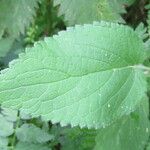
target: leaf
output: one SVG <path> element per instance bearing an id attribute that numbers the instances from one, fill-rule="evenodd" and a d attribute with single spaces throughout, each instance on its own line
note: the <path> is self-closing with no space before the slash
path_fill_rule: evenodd
<path id="1" fill-rule="evenodd" d="M 0 136 L 4 137 L 11 136 L 9 135 L 13 134 L 14 131 L 13 126 L 13 122 L 11 122 L 7 121 L 5 117 L 4 116 L 0 114 Z"/>
<path id="2" fill-rule="evenodd" d="M 140 37 L 143 41 L 144 40 L 148 38 L 148 34 L 145 32 L 147 32 L 147 28 L 143 25 L 145 24 L 141 22 L 137 27 L 136 26 L 135 33 L 136 31 L 139 36 L 139 39 Z"/>
<path id="3" fill-rule="evenodd" d="M 35 8 L 37 8 L 38 7 L 37 2 L 39 2 L 42 0 L 4 0 L 0 0 L 0 57 L 4 57 L 8 53 L 12 46 L 15 39 L 15 38 L 19 38 L 18 37 L 21 32 L 23 34 L 25 30 L 25 27 L 29 26 L 33 19 L 33 16 L 35 16 Z"/>
<path id="4" fill-rule="evenodd" d="M 10 109 L 6 108 L 2 108 L 2 112 L 1 112 L 3 116 L 4 116 L 7 121 L 12 122 L 16 122 L 17 118 L 17 111 L 15 110 Z"/>
<path id="5" fill-rule="evenodd" d="M 136 31 L 139 36 L 139 38 L 140 38 L 144 41 L 144 45 L 147 58 L 149 58 L 150 54 L 150 39 L 148 39 L 149 35 L 147 32 L 147 28 L 143 25 L 145 24 L 141 22 L 137 27 L 136 26 L 135 33 Z"/>
<path id="6" fill-rule="evenodd" d="M 0 149 L 3 150 L 8 150 L 7 146 L 8 144 L 8 139 L 6 138 L 0 137 Z"/>
<path id="7" fill-rule="evenodd" d="M 97 133 L 96 130 L 92 130 L 84 129 L 81 130 L 80 128 L 66 128 L 64 129 L 62 128 L 61 136 L 62 135 L 60 138 L 60 142 L 62 146 L 62 150 L 92 150 L 95 144 L 95 137 Z"/>
<path id="8" fill-rule="evenodd" d="M 21 127 L 16 129 L 16 135 L 19 141 L 23 142 L 36 143 L 44 143 L 53 139 L 53 136 L 49 134 L 45 131 L 39 128 L 32 124 L 23 124 Z"/>
<path id="9" fill-rule="evenodd" d="M 60 5 L 58 15 L 61 16 L 61 15 L 65 15 L 65 19 L 68 23 L 69 25 L 82 24 L 87 23 L 91 23 L 94 21 L 99 21 L 101 20 L 119 22 L 124 22 L 120 15 L 120 13 L 125 13 L 125 11 L 123 7 L 118 1 L 114 0 L 75 0 L 54 0 L 54 6 Z"/>
<path id="10" fill-rule="evenodd" d="M 20 118 L 24 120 L 29 120 L 33 117 L 32 116 L 22 111 L 20 111 Z"/>
<path id="11" fill-rule="evenodd" d="M 52 149 L 46 146 L 47 145 L 35 144 L 31 144 L 27 143 L 19 142 L 16 146 L 15 150 L 50 150 Z"/>
<path id="12" fill-rule="evenodd" d="M 12 45 L 13 45 L 14 39 L 9 37 L 10 38 L 0 38 L 0 57 L 4 57 L 9 51 Z"/>
<path id="13" fill-rule="evenodd" d="M 3 137 L 2 141 L 3 139 L 5 140 L 4 136 L 5 137 L 12 135 L 14 132 L 14 124 L 13 124 L 17 119 L 17 112 L 16 110 L 12 110 L 7 108 L 0 108 L 1 109 L 0 118 L 0 138 Z"/>
<path id="14" fill-rule="evenodd" d="M 81 26 L 78 25 L 74 28 L 69 28 L 65 31 L 59 32 L 59 35 L 55 36 L 52 38 L 47 38 L 43 41 L 36 43 L 33 48 L 28 48 L 25 54 L 21 54 L 19 59 L 11 62 L 8 69 L 2 71 L 0 77 L 0 102 L 5 106 L 23 110 L 24 112 L 32 114 L 33 117 L 40 116 L 45 120 L 50 120 L 54 123 L 59 122 L 63 125 L 70 124 L 73 126 L 79 125 L 82 127 L 86 126 L 89 128 L 93 127 L 97 128 L 108 125 L 126 114 L 128 114 L 134 110 L 141 100 L 146 90 L 146 84 L 144 75 L 137 65 L 142 63 L 145 57 L 143 42 L 131 28 L 113 23 L 102 22 Z"/>
<path id="15" fill-rule="evenodd" d="M 145 147 L 148 140 L 148 138 L 150 134 L 150 124 L 148 118 L 148 116 L 149 110 L 147 109 L 148 105 L 148 100 L 147 98 L 145 102 L 143 101 L 144 104 L 137 110 L 129 115 L 123 118 L 112 125 L 104 129 L 100 130 L 100 131 L 96 139 L 97 143 L 95 149 L 93 150 L 110 150 L 111 147 L 111 150 L 126 150 L 130 149 L 135 150 L 143 150 Z"/>
<path id="16" fill-rule="evenodd" d="M 39 0 L 0 0 L 0 33 L 6 31 L 7 31 L 8 34 L 12 36 L 10 37 L 16 37 L 20 34 L 18 33 L 24 33 L 25 27 L 27 27 L 33 19 L 33 17 L 35 14 L 35 8 L 37 8 L 38 7 L 37 2 L 41 1 Z"/>
<path id="17" fill-rule="evenodd" d="M 24 48 L 25 50 L 24 45 L 23 37 L 21 36 L 20 35 L 19 39 L 15 40 L 13 43 L 13 44 L 9 50 L 9 51 L 5 57 L 0 60 L 3 62 L 4 66 L 8 66 L 9 62 L 13 60 L 14 59 L 18 58 L 18 54 L 22 52 L 24 52 Z"/>

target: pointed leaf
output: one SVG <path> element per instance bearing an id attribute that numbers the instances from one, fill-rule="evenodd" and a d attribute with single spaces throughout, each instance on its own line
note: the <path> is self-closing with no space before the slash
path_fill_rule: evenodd
<path id="1" fill-rule="evenodd" d="M 109 124 L 126 114 L 128 114 L 136 108 L 144 94 L 146 90 L 146 85 L 144 76 L 142 71 L 136 65 L 142 63 L 145 57 L 144 52 L 143 42 L 133 30 L 126 26 L 104 22 L 99 23 L 95 23 L 91 25 L 77 26 L 61 32 L 52 38 L 48 38 L 41 42 L 36 43 L 34 47 L 27 49 L 25 54 L 21 54 L 19 59 L 10 63 L 10 68 L 2 71 L 0 77 L 0 101 L 4 106 L 21 109 L 28 113 L 30 113 L 34 116 L 41 116 L 45 120 L 50 120 L 54 123 L 60 121 L 62 125 L 71 124 L 72 126 L 79 125 L 82 127 L 86 126 L 98 128 Z"/>

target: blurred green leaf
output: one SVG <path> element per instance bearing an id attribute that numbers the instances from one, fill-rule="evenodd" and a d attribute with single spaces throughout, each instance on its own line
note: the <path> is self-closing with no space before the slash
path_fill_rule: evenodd
<path id="1" fill-rule="evenodd" d="M 140 107 L 134 112 L 118 121 L 112 125 L 104 129 L 101 129 L 98 135 L 96 140 L 97 142 L 96 146 L 94 150 L 110 150 L 111 147 L 111 150 L 129 150 L 127 149 L 136 150 L 144 150 L 150 134 L 150 123 L 148 117 L 149 112 L 148 103 L 148 99 L 146 98 L 147 99 L 143 99 L 141 107 Z"/>
<path id="2" fill-rule="evenodd" d="M 8 150 L 8 146 L 7 148 L 8 144 L 8 139 L 3 137 L 0 137 L 0 150 Z"/>
<path id="3" fill-rule="evenodd" d="M 13 44 L 14 40 L 15 39 L 11 38 L 7 37 L 9 38 L 0 38 L 0 57 L 2 57 L 6 56 L 6 55 L 9 51 L 11 48 Z"/>
<path id="4" fill-rule="evenodd" d="M 35 16 L 35 8 L 37 8 L 38 7 L 37 2 L 41 1 L 39 0 L 0 0 L 0 32 L 5 31 L 12 37 L 16 37 L 20 34 L 18 33 L 24 33 L 25 27 L 29 26 L 30 22 L 33 20 L 33 16 Z"/>
<path id="5" fill-rule="evenodd" d="M 53 135 L 51 135 L 45 131 L 39 128 L 32 124 L 23 124 L 21 127 L 16 129 L 16 135 L 19 141 L 20 140 L 22 142 L 37 143 L 44 143 L 53 139 L 54 138 Z"/>
<path id="6" fill-rule="evenodd" d="M 91 0 L 54 0 L 54 6 L 60 6 L 58 15 L 61 16 L 61 15 L 65 15 L 65 19 L 69 25 L 82 24 L 88 23 L 92 23 L 94 21 L 99 21 L 101 20 L 119 22 L 124 22 L 120 15 L 121 13 L 125 13 L 126 12 L 119 0 Z"/>
<path id="7" fill-rule="evenodd" d="M 13 126 L 13 122 L 9 122 L 1 113 L 0 116 L 0 136 L 4 137 L 11 136 L 9 135 L 13 134 L 14 130 Z"/>

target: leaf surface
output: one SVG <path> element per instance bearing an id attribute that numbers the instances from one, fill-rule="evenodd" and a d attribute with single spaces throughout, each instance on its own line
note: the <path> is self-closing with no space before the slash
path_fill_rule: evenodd
<path id="1" fill-rule="evenodd" d="M 11 136 L 9 135 L 13 134 L 14 130 L 13 126 L 13 122 L 11 122 L 7 121 L 7 120 L 4 116 L 0 114 L 0 136 L 4 137 Z"/>
<path id="2" fill-rule="evenodd" d="M 8 143 L 8 139 L 3 137 L 0 137 L 0 149 L 3 150 L 8 150 L 8 146 L 7 148 Z"/>
<path id="3" fill-rule="evenodd" d="M 79 125 L 82 127 L 86 126 L 90 128 L 93 127 L 98 128 L 109 124 L 124 115 L 128 114 L 136 108 L 144 94 L 146 90 L 145 78 L 142 71 L 138 69 L 137 64 L 141 64 L 145 58 L 143 42 L 131 28 L 113 23 L 102 22 L 81 26 L 77 26 L 74 28 L 68 28 L 67 31 L 63 31 L 52 38 L 47 38 L 43 41 L 36 43 L 34 47 L 27 49 L 25 54 L 21 54 L 19 59 L 11 62 L 8 69 L 2 71 L 0 77 L 0 102 L 5 106 L 20 109 L 35 116 L 40 116 L 45 120 L 50 120 L 54 123 L 59 121 L 63 125 L 70 124 L 73 126 Z"/>
<path id="4" fill-rule="evenodd" d="M 29 24 L 33 19 L 34 14 L 35 16 L 35 8 L 37 8 L 37 2 L 41 0 L 0 0 L 0 33 L 6 31 L 12 37 L 17 37 L 20 32 L 23 33 L 24 33 L 24 31 L 25 27 L 29 25 Z"/>
<path id="5" fill-rule="evenodd" d="M 16 129 L 16 135 L 19 141 L 20 140 L 22 142 L 37 143 L 44 143 L 49 141 L 53 139 L 53 136 L 49 134 L 45 131 L 39 128 L 34 125 L 30 124 L 23 124 L 21 127 Z"/>
<path id="6" fill-rule="evenodd" d="M 124 22 L 120 15 L 121 13 L 125 13 L 122 3 L 119 2 L 121 1 L 111 0 L 72 0 L 54 0 L 54 6 L 60 5 L 58 16 L 65 15 L 65 19 L 68 23 L 69 25 L 82 24 L 87 23 L 91 23 L 94 21 L 99 21 L 101 20 L 119 22 Z"/>

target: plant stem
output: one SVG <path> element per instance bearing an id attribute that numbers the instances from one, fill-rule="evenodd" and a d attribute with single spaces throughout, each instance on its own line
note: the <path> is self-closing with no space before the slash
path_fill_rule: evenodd
<path id="1" fill-rule="evenodd" d="M 19 127 L 20 119 L 19 111 L 18 111 L 16 123 L 15 130 L 14 128 L 14 133 L 12 139 L 10 148 L 11 150 L 15 150 L 15 146 L 14 148 L 16 141 L 16 129 Z"/>
<path id="2" fill-rule="evenodd" d="M 135 66 L 135 67 L 145 71 L 149 71 L 150 73 L 150 67 L 149 67 L 142 65 L 139 65 Z"/>

